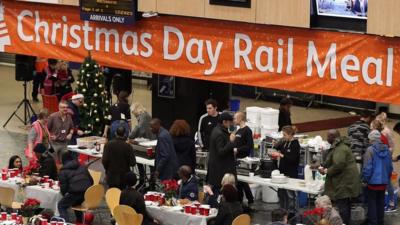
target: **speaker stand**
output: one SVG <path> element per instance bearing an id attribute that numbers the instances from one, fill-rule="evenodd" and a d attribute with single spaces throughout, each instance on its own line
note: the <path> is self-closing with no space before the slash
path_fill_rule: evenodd
<path id="1" fill-rule="evenodd" d="M 36 115 L 36 114 L 29 101 L 27 98 L 27 81 L 24 81 L 23 85 L 24 89 L 24 98 L 19 104 L 16 109 L 11 115 L 8 119 L 3 126 L 3 128 L 5 128 L 9 122 L 14 116 L 16 117 L 26 126 L 29 122 L 32 115 Z M 24 118 L 22 118 L 16 114 L 22 105 L 24 108 Z"/>

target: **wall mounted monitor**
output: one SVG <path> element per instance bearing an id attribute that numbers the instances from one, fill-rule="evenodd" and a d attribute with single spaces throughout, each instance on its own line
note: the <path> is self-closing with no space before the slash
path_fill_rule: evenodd
<path id="1" fill-rule="evenodd" d="M 316 0 L 317 12 L 319 16 L 324 16 L 341 17 L 348 18 L 367 19 L 368 7 L 368 0 Z"/>

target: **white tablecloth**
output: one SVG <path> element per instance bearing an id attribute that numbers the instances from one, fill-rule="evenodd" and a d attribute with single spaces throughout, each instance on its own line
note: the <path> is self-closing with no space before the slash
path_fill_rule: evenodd
<path id="1" fill-rule="evenodd" d="M 182 212 L 170 211 L 166 209 L 154 206 L 147 206 L 147 210 L 150 215 L 154 218 L 161 222 L 162 225 L 207 225 L 207 221 L 215 217 L 216 215 L 205 217 L 207 216 L 194 215 L 186 214 Z"/>
<path id="2" fill-rule="evenodd" d="M 15 181 L 8 180 L 6 181 L 0 180 L 0 186 L 13 188 L 15 192 L 15 197 L 13 198 L 17 201 L 21 201 L 21 202 L 28 198 L 34 198 L 40 201 L 41 205 L 40 206 L 45 209 L 50 209 L 54 211 L 56 215 L 59 215 L 57 207 L 58 202 L 61 200 L 62 196 L 59 190 L 47 189 L 43 188 L 39 186 L 28 186 L 23 189 L 23 193 L 21 195 L 21 191 L 19 185 L 16 184 Z"/>
<path id="3" fill-rule="evenodd" d="M 239 181 L 242 181 L 248 183 L 258 184 L 264 186 L 268 186 L 274 188 L 278 188 L 295 191 L 300 191 L 306 193 L 315 195 L 322 194 L 323 190 L 316 188 L 306 187 L 301 184 L 305 181 L 301 179 L 294 179 L 290 178 L 288 179 L 288 183 L 280 184 L 271 182 L 271 179 L 266 178 L 262 178 L 259 176 L 255 176 L 251 177 L 247 176 L 239 175 L 237 177 Z M 196 169 L 196 173 L 199 174 L 206 175 L 207 171 L 206 170 L 202 170 Z"/>

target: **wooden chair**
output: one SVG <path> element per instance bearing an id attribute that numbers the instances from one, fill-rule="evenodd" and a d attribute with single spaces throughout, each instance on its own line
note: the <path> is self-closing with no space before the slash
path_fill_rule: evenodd
<path id="1" fill-rule="evenodd" d="M 251 219 L 249 215 L 247 214 L 242 214 L 238 216 L 237 216 L 232 223 L 232 225 L 251 225 Z"/>
<path id="2" fill-rule="evenodd" d="M 135 210 L 131 207 L 126 205 L 119 205 L 115 207 L 114 212 L 114 217 L 118 225 L 141 225 L 143 221 L 143 215 L 141 214 L 137 214 Z"/>
<path id="3" fill-rule="evenodd" d="M 108 189 L 105 195 L 105 197 L 107 205 L 110 210 L 112 216 L 114 216 L 114 211 L 115 207 L 119 205 L 120 197 L 121 194 L 121 190 L 117 188 L 111 188 L 109 189 Z"/>
<path id="4" fill-rule="evenodd" d="M 102 173 L 101 172 L 89 169 L 88 170 L 93 180 L 93 185 L 101 184 L 100 183 L 100 181 Z"/>
<path id="5" fill-rule="evenodd" d="M 82 218 L 85 218 L 85 213 L 90 210 L 94 210 L 98 208 L 100 205 L 104 197 L 105 190 L 103 186 L 104 185 L 98 184 L 90 187 L 85 191 L 84 200 L 82 204 L 78 206 L 72 207 L 72 210 L 80 211 L 84 213 L 84 217 Z M 83 224 L 85 224 L 85 221 L 83 221 Z"/>
<path id="6" fill-rule="evenodd" d="M 15 202 L 14 201 L 15 192 L 14 189 L 5 187 L 0 187 L 0 205 L 4 206 L 8 208 L 14 209 L 16 210 L 21 209 L 21 207 L 23 203 Z"/>
<path id="7" fill-rule="evenodd" d="M 42 94 L 43 106 L 43 108 L 47 108 L 50 114 L 59 110 L 58 107 L 58 99 L 56 95 L 46 95 Z"/>

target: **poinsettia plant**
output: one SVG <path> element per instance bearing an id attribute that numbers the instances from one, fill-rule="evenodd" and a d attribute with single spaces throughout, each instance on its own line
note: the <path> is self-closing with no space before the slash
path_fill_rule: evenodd
<path id="1" fill-rule="evenodd" d="M 175 180 L 163 180 L 165 181 L 161 181 L 162 189 L 164 193 L 166 198 L 168 199 L 176 196 L 179 186 L 177 181 Z"/>
<path id="2" fill-rule="evenodd" d="M 39 209 L 40 205 L 40 201 L 36 199 L 32 198 L 28 198 L 21 207 L 21 213 L 23 217 L 30 217 L 34 216 L 36 211 Z"/>
<path id="3" fill-rule="evenodd" d="M 325 208 L 315 208 L 311 210 L 308 210 L 304 211 L 303 216 L 303 217 L 308 218 L 313 225 L 318 225 L 321 220 L 323 216 L 325 210 L 323 209 Z"/>
<path id="4" fill-rule="evenodd" d="M 39 169 L 40 165 L 36 160 L 30 160 L 28 165 L 27 166 L 23 168 L 23 174 L 26 175 L 30 175 L 35 172 Z"/>

